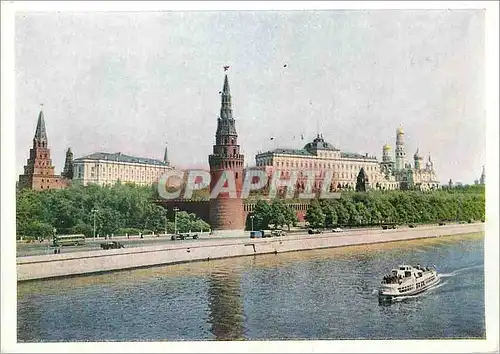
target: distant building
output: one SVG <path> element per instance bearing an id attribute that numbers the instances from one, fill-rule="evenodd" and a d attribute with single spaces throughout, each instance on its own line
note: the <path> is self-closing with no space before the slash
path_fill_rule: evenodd
<path id="1" fill-rule="evenodd" d="M 483 166 L 482 171 L 479 182 L 482 185 L 486 184 L 485 183 L 485 166 Z"/>
<path id="2" fill-rule="evenodd" d="M 48 141 L 43 110 L 40 110 L 32 146 L 27 163 L 24 167 L 24 174 L 20 175 L 18 186 L 20 188 L 28 188 L 36 190 L 59 189 L 67 187 L 72 182 L 60 175 L 55 175 L 50 154 L 50 150 L 48 146 Z"/>
<path id="3" fill-rule="evenodd" d="M 98 152 L 73 160 L 73 182 L 85 185 L 91 184 L 104 185 L 113 185 L 119 181 L 123 183 L 133 183 L 139 185 L 151 185 L 159 180 L 162 175 L 172 168 L 167 158 L 167 148 L 165 148 L 164 159 L 166 159 L 162 161 L 155 159 L 125 155 L 120 152 L 116 153 L 110 153 Z"/>
<path id="4" fill-rule="evenodd" d="M 383 168 L 386 178 L 393 176 L 399 185 L 398 188 L 404 190 L 410 189 L 423 190 L 422 191 L 439 188 L 439 183 L 432 159 L 430 155 L 428 156 L 428 160 L 424 167 L 423 158 L 420 154 L 418 148 L 413 157 L 414 161 L 413 167 L 406 160 L 406 151 L 404 139 L 404 132 L 401 127 L 397 129 L 396 136 L 396 157 L 394 165 L 391 163 L 390 158 L 384 157 L 390 154 L 386 151 L 387 145 L 383 147 L 383 160 L 381 164 L 385 168 Z"/>
<path id="5" fill-rule="evenodd" d="M 61 175 L 66 178 L 71 180 L 72 178 L 73 180 L 73 154 L 70 147 L 67 149 L 65 163 L 63 171 Z"/>
<path id="6" fill-rule="evenodd" d="M 422 190 L 437 189 L 439 184 L 430 155 L 424 167 L 422 158 L 418 151 L 414 155 L 415 167 L 406 162 L 406 154 L 403 131 L 400 127 L 397 131 L 395 161 L 392 160 L 391 147 L 387 144 L 383 146 L 382 159 L 380 163 L 375 156 L 348 152 L 343 152 L 324 140 L 323 136 L 319 134 L 312 142 L 306 144 L 303 149 L 292 149 L 280 148 L 265 152 L 256 155 L 256 169 L 264 170 L 270 178 L 276 169 L 281 171 L 284 179 L 289 179 L 295 169 L 299 175 L 298 182 L 299 189 L 303 188 L 305 183 L 304 171 L 312 171 L 315 177 L 314 187 L 317 191 L 322 184 L 327 172 L 331 173 L 330 191 L 353 190 L 356 185 L 358 175 L 363 168 L 366 179 L 366 189 L 390 190 L 399 189 L 415 189 Z"/>

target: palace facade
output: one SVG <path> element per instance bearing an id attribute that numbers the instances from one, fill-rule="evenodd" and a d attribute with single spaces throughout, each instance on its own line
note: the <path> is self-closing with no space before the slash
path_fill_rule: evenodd
<path id="1" fill-rule="evenodd" d="M 172 168 L 167 158 L 167 148 L 165 148 L 164 161 L 154 159 L 125 155 L 120 152 L 116 153 L 110 153 L 98 152 L 73 160 L 73 183 L 79 183 L 85 185 L 92 184 L 103 185 L 113 185 L 119 181 L 123 183 L 133 183 L 139 185 L 151 185 L 159 180 L 162 175 Z"/>

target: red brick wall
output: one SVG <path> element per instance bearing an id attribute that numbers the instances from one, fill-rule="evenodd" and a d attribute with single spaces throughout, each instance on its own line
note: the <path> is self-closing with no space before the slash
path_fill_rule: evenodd
<path id="1" fill-rule="evenodd" d="M 66 179 L 61 176 L 57 175 L 20 175 L 19 180 L 19 188 L 29 188 L 35 190 L 60 189 L 66 188 L 71 184 L 71 180 Z"/>
<path id="2" fill-rule="evenodd" d="M 206 222 L 210 223 L 210 201 L 199 201 L 177 200 L 160 200 L 156 202 L 162 206 L 167 208 L 170 216 L 173 212 L 173 208 L 175 207 L 179 208 L 179 210 L 188 212 L 189 213 L 193 213 Z M 250 209 L 247 204 L 245 208 L 241 210 L 241 220 L 245 223 L 247 217 L 250 212 Z M 306 210 L 297 210 L 296 212 L 299 222 L 305 221 Z M 224 209 L 226 206 L 230 206 L 225 204 Z M 228 217 L 226 213 L 226 219 Z"/>

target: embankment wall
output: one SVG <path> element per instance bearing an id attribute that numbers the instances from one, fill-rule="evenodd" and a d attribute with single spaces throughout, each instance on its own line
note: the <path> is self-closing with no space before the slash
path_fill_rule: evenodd
<path id="1" fill-rule="evenodd" d="M 484 232 L 484 224 L 464 224 L 460 225 L 436 226 L 421 227 L 412 229 L 350 231 L 342 233 L 331 233 L 316 235 L 292 235 L 274 238 L 258 239 L 224 239 L 187 242 L 112 250 L 104 250 L 24 257 L 17 258 L 17 280 L 21 281 L 77 275 L 144 267 L 233 257 L 307 250 L 365 244 L 388 242 L 480 232 Z"/>

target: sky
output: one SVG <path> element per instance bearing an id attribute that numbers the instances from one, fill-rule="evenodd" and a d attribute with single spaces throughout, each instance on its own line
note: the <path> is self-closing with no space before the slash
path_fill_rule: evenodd
<path id="1" fill-rule="evenodd" d="M 29 154 L 40 108 L 43 102 L 49 145 L 56 174 L 63 170 L 66 149 L 70 146 L 76 158 L 100 151 L 161 159 L 167 142 L 171 164 L 181 167 L 206 167 L 214 142 L 225 65 L 230 65 L 228 73 L 239 144 L 249 167 L 255 165 L 255 153 L 280 147 L 301 148 L 318 133 L 340 150 L 377 156 L 381 160 L 382 146 L 387 143 L 395 149 L 396 129 L 403 126 L 408 158 L 411 163 L 417 147 L 426 160 L 430 152 L 440 182 L 444 184 L 450 179 L 470 184 L 479 177 L 486 160 L 486 138 L 484 52 L 484 11 L 470 9 L 456 10 L 209 11 L 205 12 L 49 13 L 19 12 L 15 19 L 15 136 L 17 173 L 21 174 Z"/>

